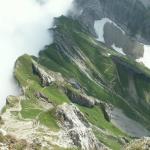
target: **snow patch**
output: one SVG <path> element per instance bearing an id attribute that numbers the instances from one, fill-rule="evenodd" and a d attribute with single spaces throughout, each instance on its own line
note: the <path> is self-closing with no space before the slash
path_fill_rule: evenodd
<path id="1" fill-rule="evenodd" d="M 115 46 L 115 45 L 114 43 L 111 47 L 119 53 L 123 55 L 127 55 L 123 52 L 123 49 Z"/>
<path id="2" fill-rule="evenodd" d="M 143 63 L 146 67 L 150 69 L 150 45 L 144 45 L 144 53 L 143 57 L 142 57 L 138 59 L 136 59 L 136 62 L 141 63 Z"/>
<path id="3" fill-rule="evenodd" d="M 96 33 L 98 37 L 97 40 L 105 43 L 104 36 L 104 27 L 106 23 L 111 23 L 115 26 L 122 31 L 123 35 L 124 34 L 126 33 L 114 22 L 108 18 L 103 18 L 100 20 L 96 20 L 94 24 L 94 28 Z"/>

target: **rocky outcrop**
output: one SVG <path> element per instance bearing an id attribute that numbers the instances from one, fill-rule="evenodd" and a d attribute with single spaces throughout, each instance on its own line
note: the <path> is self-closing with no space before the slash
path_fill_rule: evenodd
<path id="1" fill-rule="evenodd" d="M 41 80 L 41 83 L 43 87 L 48 86 L 54 81 L 55 81 L 55 79 L 43 69 L 42 68 L 38 66 L 38 64 L 34 62 L 32 65 L 33 69 L 33 72 L 38 75 Z"/>
<path id="2" fill-rule="evenodd" d="M 76 89 L 81 89 L 81 87 L 80 82 L 79 84 L 76 80 L 72 79 L 69 79 L 68 82 Z"/>
<path id="3" fill-rule="evenodd" d="M 37 144 L 33 144 L 29 143 L 25 140 L 21 139 L 15 139 L 17 138 L 11 135 L 2 135 L 0 132 L 0 149 L 3 150 L 28 150 L 26 149 L 30 150 L 37 149 L 41 149 L 41 146 Z"/>
<path id="4" fill-rule="evenodd" d="M 106 120 L 109 121 L 111 120 L 111 113 L 113 109 L 113 105 L 106 103 L 102 101 L 91 96 L 86 95 L 83 91 L 79 90 L 81 91 L 74 91 L 70 89 L 66 88 L 65 91 L 66 94 L 72 102 L 78 104 L 82 106 L 88 107 L 90 108 L 95 106 L 95 105 L 99 106 L 103 113 Z"/>
<path id="5" fill-rule="evenodd" d="M 9 107 L 16 107 L 14 106 L 18 105 L 19 101 L 20 101 L 18 97 L 14 96 L 8 96 L 6 100 L 6 105 Z"/>
<path id="6" fill-rule="evenodd" d="M 34 74 L 38 75 L 41 81 L 41 85 L 44 87 L 48 86 L 55 82 L 56 83 L 58 84 L 56 85 L 63 85 L 64 81 L 65 81 L 61 74 L 61 73 L 56 72 L 49 70 L 36 62 L 33 60 L 32 61 L 32 69 Z"/>
<path id="7" fill-rule="evenodd" d="M 34 95 L 37 97 L 37 98 L 45 101 L 49 101 L 48 97 L 43 94 L 44 93 L 38 92 Z"/>
<path id="8" fill-rule="evenodd" d="M 78 104 L 82 106 L 89 107 L 93 107 L 95 105 L 96 101 L 96 99 L 94 98 L 81 93 L 80 91 L 78 92 L 79 91 L 74 91 L 70 89 L 66 88 L 68 89 L 65 89 L 65 92 L 66 94 L 72 102 Z"/>
<path id="9" fill-rule="evenodd" d="M 113 105 L 109 104 L 104 102 L 98 101 L 98 103 L 103 113 L 105 118 L 107 121 L 111 121 L 111 118 L 113 107 L 114 109 Z"/>
<path id="10" fill-rule="evenodd" d="M 54 107 L 53 104 L 49 99 L 49 98 L 42 93 L 41 92 L 37 92 L 35 95 L 36 97 L 39 101 L 38 102 L 40 105 L 41 106 L 46 110 L 49 110 L 53 108 Z"/>
<path id="11" fill-rule="evenodd" d="M 84 150 L 108 150 L 108 148 L 106 147 L 97 140 L 90 126 L 90 125 L 84 116 L 76 106 L 72 104 L 66 104 L 65 102 L 65 104 L 58 106 L 57 110 L 57 114 L 58 118 L 60 121 L 61 125 L 63 128 L 68 134 L 72 140 L 75 146 L 76 146 Z"/>
<path id="12" fill-rule="evenodd" d="M 150 137 L 144 137 L 141 139 L 134 140 L 125 147 L 125 150 L 149 150 L 150 148 Z"/>

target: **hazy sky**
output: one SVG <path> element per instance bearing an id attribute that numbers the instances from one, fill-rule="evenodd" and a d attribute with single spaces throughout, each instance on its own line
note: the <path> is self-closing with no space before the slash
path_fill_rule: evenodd
<path id="1" fill-rule="evenodd" d="M 37 55 L 39 51 L 46 45 L 52 43 L 52 38 L 49 33 L 47 29 L 52 26 L 53 18 L 67 13 L 67 11 L 71 6 L 73 0 L 0 0 L 0 56 L 0 109 L 4 105 L 6 97 L 11 94 L 17 94 L 18 92 L 13 80 L 12 76 L 14 63 L 17 57 L 25 53 Z"/>

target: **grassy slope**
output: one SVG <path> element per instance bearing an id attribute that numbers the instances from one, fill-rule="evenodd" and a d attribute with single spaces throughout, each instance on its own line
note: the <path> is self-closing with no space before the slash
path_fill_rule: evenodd
<path id="1" fill-rule="evenodd" d="M 117 107 L 121 108 L 128 116 L 143 123 L 144 125 L 148 125 L 149 119 L 148 112 L 144 108 L 144 106 L 140 107 L 139 108 L 139 104 L 130 103 L 131 98 L 129 93 L 123 88 L 128 88 L 128 77 L 130 74 L 126 68 L 127 67 L 113 61 L 112 57 L 108 55 L 108 53 L 116 57 L 122 57 L 122 61 L 127 63 L 131 68 L 136 66 L 137 70 L 149 76 L 149 71 L 141 65 L 139 65 L 131 60 L 124 58 L 117 53 L 104 46 L 103 44 L 96 42 L 94 38 L 90 35 L 75 21 L 62 17 L 56 21 L 60 22 L 55 30 L 65 37 L 69 37 L 69 40 L 73 43 L 68 49 L 63 49 L 72 53 L 78 55 L 78 51 L 82 52 L 85 57 L 85 62 L 86 66 L 90 69 L 90 75 L 95 81 L 91 80 L 63 53 L 60 49 L 56 43 L 46 47 L 44 51 L 40 52 L 40 55 L 37 61 L 44 66 L 51 70 L 62 73 L 63 76 L 68 79 L 73 78 L 80 83 L 83 88 L 87 94 L 112 104 Z M 24 118 L 38 118 L 41 123 L 49 127 L 54 130 L 58 130 L 57 122 L 57 118 L 55 118 L 54 111 L 56 110 L 45 111 L 38 105 L 35 93 L 39 91 L 43 93 L 56 105 L 61 104 L 64 102 L 69 102 L 69 100 L 62 90 L 57 85 L 53 85 L 46 88 L 41 87 L 40 80 L 37 76 L 33 74 L 32 67 L 31 56 L 25 55 L 19 58 L 18 61 L 15 73 L 17 79 L 22 87 L 23 87 L 26 98 L 26 100 L 22 101 L 22 109 L 21 113 Z M 92 124 L 100 128 L 104 129 L 111 135 L 118 137 L 127 136 L 116 128 L 110 123 L 105 120 L 103 114 L 99 108 L 95 107 L 91 109 L 89 108 L 78 106 Z M 120 149 L 121 145 L 117 139 L 111 136 L 96 131 L 96 135 L 98 139 L 110 147 L 115 150 Z M 136 76 L 135 80 L 135 84 L 140 98 L 145 99 L 145 93 L 149 92 L 149 82 L 145 81 L 145 78 L 141 78 L 140 76 Z M 135 109 L 144 117 L 139 117 Z M 98 81 L 102 83 L 98 85 L 96 82 Z M 148 93 L 147 96 L 146 103 L 148 103 Z M 128 102 L 124 99 L 129 98 Z M 62 41 L 64 40 L 62 37 Z"/>
<path id="2" fill-rule="evenodd" d="M 67 37 L 68 41 L 73 45 L 68 47 L 69 50 L 65 49 L 61 50 L 56 43 L 45 48 L 40 54 L 39 62 L 50 69 L 60 72 L 67 78 L 75 78 L 79 82 L 80 82 L 83 87 L 86 87 L 87 93 L 98 98 L 111 103 L 120 108 L 123 109 L 126 114 L 130 117 L 146 124 L 148 124 L 150 118 L 147 115 L 147 109 L 145 112 L 144 106 L 140 104 L 136 104 L 131 105 L 132 101 L 131 92 L 124 89 L 124 87 L 128 89 L 128 69 L 125 73 L 126 67 L 114 62 L 111 56 L 108 56 L 108 53 L 116 57 L 122 57 L 121 59 L 125 62 L 132 68 L 136 67 L 140 71 L 149 76 L 149 70 L 133 61 L 121 56 L 117 53 L 111 50 L 100 43 L 96 42 L 94 38 L 85 31 L 77 22 L 67 18 L 62 17 L 57 20 L 58 24 L 55 30 L 63 35 L 60 42 L 65 42 L 68 46 L 67 40 L 63 38 Z M 86 57 L 85 65 L 91 70 L 92 78 L 96 80 L 102 81 L 102 86 L 97 85 L 96 83 L 90 80 L 79 69 L 63 52 L 63 50 L 70 53 L 75 54 L 80 50 Z M 147 101 L 144 95 L 142 98 L 140 93 L 143 93 L 145 96 L 145 90 L 148 98 L 149 89 L 145 88 L 150 86 L 149 82 L 144 82 L 140 76 L 137 76 L 136 81 L 136 88 L 139 92 L 138 95 L 141 100 L 147 105 Z M 138 109 L 140 113 L 140 118 L 134 111 Z M 142 117 L 143 121 L 141 121 L 141 115 Z M 121 71 L 124 74 L 120 74 Z M 139 83 L 137 82 L 142 82 L 143 84 Z M 118 66 L 122 66 L 119 68 Z M 129 102 L 126 100 L 130 100 Z"/>
<path id="3" fill-rule="evenodd" d="M 94 125 L 101 129 L 106 130 L 104 131 L 108 134 L 105 134 L 101 132 L 100 132 L 94 128 L 93 131 L 94 131 L 97 138 L 103 143 L 109 147 L 115 150 L 120 150 L 122 146 L 123 145 L 119 142 L 119 138 L 115 138 L 118 137 L 129 137 L 124 133 L 123 133 L 118 129 L 110 123 L 109 122 L 105 120 L 104 116 L 100 108 L 99 107 L 89 108 L 84 107 L 80 106 L 78 106 L 80 109 L 85 115 L 90 122 Z"/>
<path id="4" fill-rule="evenodd" d="M 46 88 L 44 88 L 40 85 L 40 81 L 38 77 L 37 76 L 33 74 L 32 67 L 32 59 L 29 55 L 24 55 L 17 60 L 17 66 L 15 71 L 16 77 L 22 87 L 26 89 L 24 92 L 25 92 L 26 99 L 22 101 L 21 106 L 22 104 L 22 109 L 21 114 L 23 118 L 28 119 L 38 119 L 42 124 L 47 126 L 48 127 L 52 130 L 56 131 L 59 129 L 57 123 L 57 119 L 54 114 L 55 110 L 45 111 L 39 105 L 35 96 L 36 92 L 40 91 L 44 94 L 56 105 L 62 104 L 64 102 L 70 102 L 66 95 L 63 92 L 57 85 L 52 85 Z M 94 125 L 100 128 L 105 130 L 107 132 L 112 136 L 108 136 L 107 134 L 103 134 L 99 132 L 96 132 L 96 135 L 100 141 L 105 143 L 108 146 L 116 150 L 120 148 L 122 146 L 121 145 L 113 136 L 119 136 L 117 137 L 127 136 L 115 127 L 110 123 L 106 121 L 100 108 L 96 107 L 92 109 L 84 107 L 78 106 L 80 109 L 85 115 L 89 121 L 90 122 Z M 109 144 L 112 143 L 111 145 Z"/>

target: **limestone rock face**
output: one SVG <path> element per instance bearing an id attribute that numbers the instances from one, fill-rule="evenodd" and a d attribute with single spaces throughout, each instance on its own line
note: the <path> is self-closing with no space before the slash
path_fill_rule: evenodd
<path id="1" fill-rule="evenodd" d="M 61 123 L 61 125 L 68 134 L 72 140 L 75 146 L 79 147 L 84 150 L 107 150 L 108 148 L 106 147 L 97 140 L 91 128 L 89 123 L 88 122 L 85 118 L 84 116 L 76 106 L 72 104 L 68 104 L 64 103 L 63 105 L 58 106 L 57 111 L 57 115 Z"/>
<path id="2" fill-rule="evenodd" d="M 33 144 L 29 143 L 25 140 L 21 139 L 15 139 L 17 138 L 11 135 L 2 135 L 0 132 L 0 139 L 1 137 L 0 145 L 0 149 L 3 150 L 16 150 L 16 149 L 20 150 L 18 149 L 23 150 L 30 150 L 37 149 L 41 149 L 41 146 L 37 144 Z"/>
<path id="3" fill-rule="evenodd" d="M 111 121 L 112 112 L 113 108 L 113 105 L 100 101 L 97 103 L 100 105 L 101 109 L 103 112 L 104 116 L 107 121 Z"/>
<path id="4" fill-rule="evenodd" d="M 65 91 L 70 100 L 74 103 L 81 105 L 81 106 L 92 107 L 95 105 L 96 100 L 92 97 L 88 96 L 84 94 L 74 92 L 70 91 L 72 90 L 66 89 L 66 91 Z"/>
<path id="5" fill-rule="evenodd" d="M 71 79 L 67 81 L 73 86 L 73 87 L 77 89 L 81 89 L 81 87 L 80 83 L 79 83 L 73 79 Z"/>
<path id="6" fill-rule="evenodd" d="M 144 137 L 141 139 L 134 140 L 124 148 L 126 149 L 124 150 L 149 150 L 150 148 L 150 137 Z"/>
<path id="7" fill-rule="evenodd" d="M 64 79 L 61 74 L 62 73 L 52 71 L 47 69 L 48 68 L 46 68 L 42 66 L 36 62 L 32 60 L 32 69 L 34 74 L 38 75 L 41 81 L 41 85 L 44 87 L 46 87 L 50 85 L 54 82 L 58 84 L 59 85 L 63 85 L 64 83 Z"/>
<path id="8" fill-rule="evenodd" d="M 32 67 L 33 65 L 33 69 L 34 73 L 38 74 L 39 78 L 40 76 L 41 82 L 43 87 L 48 86 L 54 81 L 55 81 L 55 79 L 43 69 L 42 68 L 37 65 L 39 64 L 33 63 Z"/>
<path id="9" fill-rule="evenodd" d="M 18 103 L 20 101 L 18 97 L 17 99 L 15 96 L 8 96 L 6 100 L 6 102 L 7 106 L 11 107 L 15 107 Z"/>

